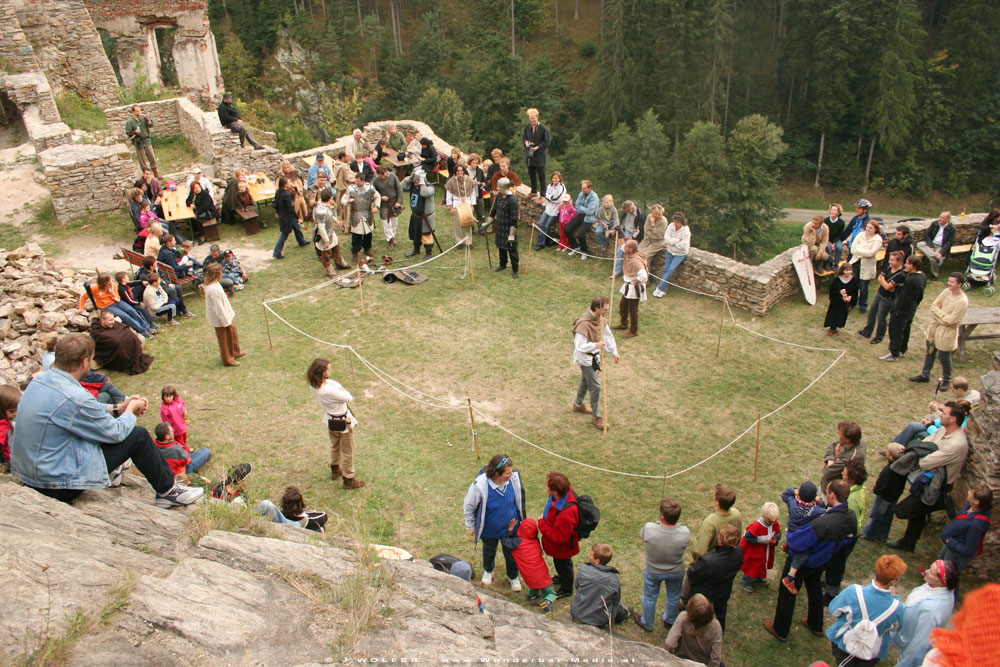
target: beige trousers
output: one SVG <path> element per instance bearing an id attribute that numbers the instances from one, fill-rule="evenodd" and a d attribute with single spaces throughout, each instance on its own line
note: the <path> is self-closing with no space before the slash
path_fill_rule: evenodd
<path id="1" fill-rule="evenodd" d="M 328 431 L 331 445 L 330 460 L 331 465 L 339 466 L 343 475 L 347 479 L 353 479 L 355 475 L 354 460 L 354 452 L 355 448 L 353 436 L 353 429 L 349 427 L 347 431 L 341 432 Z"/>

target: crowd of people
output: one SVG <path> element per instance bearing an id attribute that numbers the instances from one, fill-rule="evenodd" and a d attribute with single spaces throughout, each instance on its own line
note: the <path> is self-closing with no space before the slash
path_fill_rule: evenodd
<path id="1" fill-rule="evenodd" d="M 559 599 L 572 598 L 569 613 L 575 622 L 600 627 L 632 620 L 647 633 L 655 628 L 662 583 L 666 598 L 660 620 L 667 629 L 667 650 L 710 666 L 720 665 L 730 598 L 737 573 L 746 595 L 769 585 L 779 550 L 786 553 L 778 581 L 774 616 L 763 627 L 781 643 L 789 639 L 797 596 L 805 590 L 808 609 L 802 624 L 815 636 L 824 636 L 824 605 L 835 622 L 825 631 L 836 664 L 874 664 L 896 645 L 902 665 L 918 665 L 931 647 L 931 633 L 951 619 L 961 574 L 978 554 L 991 519 L 993 492 L 983 485 L 969 489 L 966 507 L 954 508 L 951 493 L 969 453 L 965 424 L 979 396 L 964 377 L 952 377 L 951 355 L 968 301 L 962 290 L 965 275 L 954 272 L 932 306 L 923 370 L 910 380 L 928 383 L 936 360 L 956 400 L 931 403 L 928 414 L 908 424 L 882 453 L 886 461 L 871 492 L 865 490 L 867 446 L 858 423 L 843 420 L 818 466 L 819 484 L 807 480 L 765 502 L 752 522 L 736 508 L 736 492 L 726 484 L 714 485 L 711 510 L 694 533 L 680 521 L 682 506 L 671 496 L 660 499 L 657 519 L 638 528 L 645 550 L 644 586 L 635 607 L 626 606 L 611 544 L 593 541 L 583 563 L 573 563 L 601 518 L 592 498 L 576 491 L 562 472 L 548 473 L 537 517 L 530 510 L 527 484 L 507 454 L 497 454 L 473 477 L 463 504 L 465 527 L 481 549 L 482 585 L 492 586 L 499 547 L 511 592 L 522 592 L 551 616 Z M 149 399 L 123 393 L 91 366 L 96 359 L 108 369 L 141 374 L 154 362 L 141 343 L 157 334 L 161 316 L 170 327 L 193 315 L 161 265 L 178 279 L 195 278 L 205 292 L 207 321 L 215 328 L 223 365 L 237 366 L 242 353 L 229 297 L 250 279 L 234 254 L 214 243 L 202 262 L 190 256 L 194 246 L 162 214 L 163 191 L 149 139 L 151 123 L 136 105 L 126 127 L 142 168 L 129 205 L 145 264 L 134 279 L 101 272 L 80 298 L 81 313 L 91 304 L 97 312 L 90 333 L 50 337 L 44 367 L 23 392 L 0 386 L 0 451 L 22 483 L 68 503 L 85 490 L 115 486 L 133 464 L 151 483 L 158 507 L 180 507 L 196 502 L 209 487 L 213 499 L 238 502 L 250 465 L 241 463 L 216 484 L 198 474 L 213 455 L 208 448 L 189 446 L 189 409 L 175 386 L 161 390 L 161 421 L 151 434 L 136 422 L 149 408 Z M 309 246 L 303 231 L 314 225 L 312 244 L 327 275 L 362 264 L 371 253 L 377 213 L 388 249 L 397 245 L 398 219 L 405 203 L 411 210 L 408 257 L 432 255 L 436 237 L 434 174 L 444 163 L 449 173 L 442 202 L 453 215 L 455 242 L 470 245 L 491 224 L 502 270 L 518 278 L 519 176 L 498 148 L 488 160 L 456 150 L 445 159 L 426 136 L 408 138 L 392 127 L 373 145 L 358 129 L 330 165 L 319 153 L 304 179 L 288 161 L 281 166 L 274 203 L 280 234 L 272 255 L 280 260 L 288 235 Z M 571 412 L 586 414 L 603 431 L 601 371 L 604 355 L 621 362 L 613 329 L 635 337 L 652 261 L 662 254 L 665 263 L 653 297 L 662 298 L 692 245 L 686 215 L 653 204 L 645 214 L 633 200 L 617 208 L 611 194 L 600 198 L 586 179 L 574 200 L 558 170 L 546 180 L 546 154 L 552 137 L 532 108 L 523 135 L 531 193 L 543 206 L 535 251 L 550 246 L 586 261 L 591 230 L 602 248 L 614 243 L 614 276 L 622 276 L 618 324 L 608 324 L 609 298 L 598 296 L 573 324 L 573 358 L 582 373 Z M 955 228 L 945 212 L 915 247 L 905 226 L 898 226 L 880 270 L 877 256 L 883 245 L 880 224 L 868 215 L 871 203 L 862 199 L 849 223 L 838 204 L 806 225 L 802 234 L 819 271 L 834 271 L 825 326 L 836 335 L 854 306 L 868 317 L 859 334 L 877 344 L 889 336 L 888 362 L 905 356 L 913 318 L 926 286 L 919 249 L 935 279 L 954 242 Z M 317 357 L 306 373 L 330 441 L 330 476 L 348 490 L 366 487 L 355 470 L 353 395 L 331 376 L 331 361 Z M 932 513 L 947 512 L 938 558 L 922 572 L 925 583 L 902 600 L 894 588 L 908 567 L 897 554 L 877 558 L 872 584 L 843 587 L 848 562 L 859 538 L 912 553 Z M 218 205 L 214 185 L 196 168 L 188 180 L 195 238 L 201 240 L 204 222 L 258 216 L 244 169 L 233 174 Z M 301 491 L 290 485 L 278 504 L 264 499 L 257 510 L 277 522 L 323 531 L 327 515 L 308 509 Z M 258 149 L 227 94 L 218 108 L 221 123 Z M 473 565 L 444 553 L 432 560 L 434 565 L 471 581 Z M 1000 235 L 1000 210 L 986 220 L 979 236 Z M 350 264 L 340 250 L 338 233 L 352 235 Z M 893 520 L 907 521 L 901 538 L 889 541 Z M 414 168 L 401 179 L 387 156 Z M 880 286 L 869 304 L 868 293 L 872 278 Z"/>

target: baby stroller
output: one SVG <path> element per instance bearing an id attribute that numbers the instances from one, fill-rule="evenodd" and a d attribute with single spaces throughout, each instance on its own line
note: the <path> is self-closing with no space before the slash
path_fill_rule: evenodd
<path id="1" fill-rule="evenodd" d="M 963 285 L 963 290 L 967 291 L 972 283 L 985 284 L 984 292 L 985 296 L 992 296 L 996 290 L 994 285 L 996 272 L 996 264 L 1000 247 L 1000 239 L 996 236 L 988 236 L 973 244 L 973 248 L 966 271 L 966 281 Z"/>

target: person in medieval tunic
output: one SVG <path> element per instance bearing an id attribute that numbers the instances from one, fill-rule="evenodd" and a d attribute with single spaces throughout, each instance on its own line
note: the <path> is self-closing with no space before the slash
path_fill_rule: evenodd
<path id="1" fill-rule="evenodd" d="M 435 188 L 427 182 L 426 175 L 422 169 L 416 168 L 411 175 L 405 178 L 401 184 L 403 191 L 409 193 L 409 202 L 411 213 L 408 235 L 413 244 L 413 251 L 405 254 L 407 258 L 419 255 L 421 244 L 424 248 L 426 257 L 430 258 L 433 250 L 435 223 Z"/>
<path id="2" fill-rule="evenodd" d="M 503 178 L 498 181 L 498 195 L 494 205 L 495 225 L 495 243 L 499 251 L 499 265 L 495 271 L 499 272 L 506 269 L 509 255 L 512 271 L 512 278 L 517 280 L 519 262 L 517 228 L 519 213 L 519 205 L 516 198 L 511 191 L 512 182 L 508 179 Z"/>
<path id="3" fill-rule="evenodd" d="M 373 210 L 378 194 L 372 185 L 366 181 L 361 173 L 356 173 L 353 185 L 349 186 L 344 196 L 345 200 L 344 204 L 350 208 L 350 228 L 352 236 L 351 246 L 352 254 L 352 264 L 357 267 L 359 254 L 363 248 L 365 256 L 370 256 L 373 232 Z"/>
<path id="4" fill-rule="evenodd" d="M 623 284 L 620 290 L 621 296 L 619 307 L 620 318 L 620 324 L 611 328 L 618 330 L 627 330 L 623 337 L 630 338 L 637 336 L 639 303 L 646 300 L 646 285 L 648 281 L 648 266 L 644 255 L 638 252 L 638 243 L 633 239 L 628 239 L 623 246 Z"/>
<path id="5" fill-rule="evenodd" d="M 115 314 L 110 310 L 105 309 L 100 312 L 100 316 L 91 322 L 90 336 L 95 340 L 94 359 L 107 369 L 133 374 L 140 374 L 148 370 L 154 360 L 152 356 L 143 353 L 141 341 L 129 327 L 115 320 Z"/>
<path id="6" fill-rule="evenodd" d="M 581 368 L 581 377 L 576 398 L 573 405 L 573 411 L 593 415 L 592 422 L 595 427 L 603 431 L 605 425 L 600 413 L 601 382 L 600 377 L 600 365 L 603 359 L 605 349 L 619 363 L 620 359 L 613 333 L 606 323 L 601 326 L 610 309 L 609 299 L 603 295 L 593 298 L 590 308 L 573 323 L 574 349 L 573 360 Z M 583 401 L 590 392 L 590 406 L 585 406 Z"/>
<path id="7" fill-rule="evenodd" d="M 453 176 L 445 182 L 446 196 L 446 203 L 454 218 L 454 230 L 456 243 L 463 242 L 467 245 L 472 246 L 472 232 L 474 225 L 474 217 L 471 213 L 476 205 L 478 187 L 474 179 L 468 175 L 466 165 L 462 162 L 455 164 Z M 467 226 L 462 226 L 461 207 L 468 206 L 467 212 L 470 216 Z"/>
<path id="8" fill-rule="evenodd" d="M 781 526 L 778 520 L 779 512 L 777 505 L 773 502 L 765 502 L 762 508 L 761 516 L 747 527 L 741 540 L 741 548 L 743 553 L 742 578 L 742 586 L 745 592 L 752 593 L 754 584 L 767 582 L 767 571 L 773 568 L 776 548 L 781 539 Z"/>
<path id="9" fill-rule="evenodd" d="M 388 249 L 391 251 L 395 248 L 397 243 L 396 238 L 398 226 L 398 212 L 397 205 L 402 203 L 403 193 L 400 182 L 396 174 L 383 165 L 379 165 L 376 171 L 376 176 L 372 181 L 372 185 L 378 194 L 379 206 L 379 212 Z"/>

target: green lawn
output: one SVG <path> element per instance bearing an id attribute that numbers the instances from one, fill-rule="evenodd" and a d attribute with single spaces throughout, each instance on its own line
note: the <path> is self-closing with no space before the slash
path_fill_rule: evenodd
<path id="1" fill-rule="evenodd" d="M 419 286 L 365 282 L 363 315 L 358 290 L 325 289 L 274 304 L 274 311 L 317 339 L 354 347 L 366 359 L 411 388 L 381 382 L 346 350 L 315 342 L 269 317 L 271 349 L 262 301 L 301 290 L 324 280 L 312 249 L 286 246 L 287 259 L 253 275 L 248 287 L 233 298 L 245 358 L 239 368 L 222 368 L 213 331 L 203 316 L 165 331 L 146 347 L 157 359 L 148 373 L 135 377 L 112 374 L 119 388 L 156 399 L 141 423 L 151 429 L 157 421 L 160 388 L 173 383 L 190 406 L 192 446 L 210 446 L 215 454 L 206 473 L 216 478 L 237 461 L 254 463 L 249 497 L 278 499 L 286 484 L 299 485 L 309 504 L 331 513 L 334 534 L 356 519 L 379 541 L 403 546 L 422 559 L 444 551 L 468 558 L 480 572 L 480 556 L 462 525 L 462 499 L 475 473 L 495 452 L 510 454 L 525 481 L 530 515 L 542 513 L 545 475 L 552 470 L 564 471 L 579 492 L 593 495 L 604 516 L 592 539 L 613 545 L 627 605 L 640 605 L 643 561 L 638 529 L 654 519 L 663 487 L 684 507 L 681 522 L 695 529 L 712 508 L 712 486 L 723 480 L 738 490 L 737 506 L 750 521 L 756 518 L 761 504 L 806 479 L 818 480 L 823 452 L 841 418 L 858 420 L 869 445 L 870 488 L 883 462 L 876 454 L 905 423 L 922 415 L 934 385 L 912 385 L 904 379 L 919 370 L 920 333 L 928 305 L 944 284 L 932 281 L 914 329 L 912 352 L 902 363 L 884 364 L 875 359 L 882 352 L 851 333 L 831 341 L 821 326 L 825 307 L 790 298 L 762 319 L 737 311 L 739 323 L 771 336 L 809 346 L 844 348 L 847 357 L 801 398 L 762 424 L 758 480 L 753 480 L 755 430 L 703 465 L 666 481 L 613 474 L 560 459 L 479 421 L 480 459 L 475 454 L 466 401 L 527 440 L 554 453 L 599 468 L 657 476 L 687 468 L 714 453 L 751 424 L 798 393 L 837 357 L 836 351 L 812 351 L 780 344 L 725 326 L 721 357 L 716 357 L 720 303 L 677 290 L 641 305 L 641 337 L 620 342 L 622 363 L 607 368 L 611 430 L 606 439 L 570 407 L 579 375 L 571 360 L 571 324 L 596 294 L 609 294 L 608 263 L 574 260 L 558 254 L 522 251 L 521 280 L 489 270 L 481 236 L 474 250 L 474 275 L 460 280 L 461 270 L 428 270 L 431 280 Z M 748 596 L 737 586 L 730 604 L 724 659 L 730 665 L 804 664 L 829 657 L 829 644 L 796 627 L 788 644 L 779 645 L 765 634 L 760 623 L 774 612 L 775 584 Z M 303 373 L 314 357 L 330 357 L 334 376 L 355 394 L 358 475 L 370 485 L 350 493 L 328 479 L 328 439 Z M 915 570 L 934 559 L 940 523 L 932 521 L 904 580 L 906 589 L 921 583 Z M 862 541 L 849 562 L 848 580 L 868 582 L 880 549 Z M 955 371 L 977 378 L 990 367 L 990 346 L 978 341 Z M 649 636 L 630 623 L 619 630 L 624 637 L 661 644 L 665 635 L 662 626 Z M 272 244 L 277 232 L 274 224 L 251 241 L 262 248 Z M 439 218 L 443 246 L 450 246 L 450 220 Z M 556 616 L 568 623 L 569 601 L 559 601 Z M 462 255 L 453 251 L 438 264 L 462 265 Z M 187 303 L 202 316 L 203 301 L 191 295 Z M 88 231 L 57 239 L 86 243 Z M 232 227 L 223 228 L 224 241 L 243 234 Z M 970 295 L 974 303 L 990 303 L 977 289 Z M 861 328 L 855 313 L 845 332 Z M 380 257 L 386 245 L 377 237 L 375 252 Z M 454 409 L 435 409 L 439 398 Z"/>

